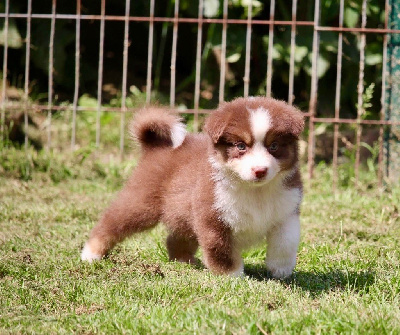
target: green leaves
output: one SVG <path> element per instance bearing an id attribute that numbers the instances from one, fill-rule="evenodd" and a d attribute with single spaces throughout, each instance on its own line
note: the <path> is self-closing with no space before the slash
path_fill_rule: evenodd
<path id="1" fill-rule="evenodd" d="M 356 27 L 358 21 L 360 16 L 360 12 L 354 8 L 350 7 L 346 7 L 344 11 L 344 22 L 347 27 L 352 28 Z"/>
<path id="2" fill-rule="evenodd" d="M 220 1 L 218 0 L 204 0 L 204 16 L 209 17 L 214 17 L 218 15 L 219 13 L 220 5 Z"/>
<path id="3" fill-rule="evenodd" d="M 9 48 L 20 49 L 23 45 L 22 38 L 19 31 L 18 30 L 15 20 L 11 18 L 10 20 L 9 18 L 8 33 L 8 37 L 7 41 L 8 45 Z M 3 26 L 0 30 L 0 45 L 5 45 L 5 27 L 3 24 Z"/>

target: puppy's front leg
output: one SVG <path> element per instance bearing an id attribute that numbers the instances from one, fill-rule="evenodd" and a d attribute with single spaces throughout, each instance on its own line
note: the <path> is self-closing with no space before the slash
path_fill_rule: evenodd
<path id="1" fill-rule="evenodd" d="M 268 242 L 267 251 L 266 264 L 267 268 L 275 278 L 284 278 L 290 276 L 296 264 L 296 258 L 300 237 L 300 223 L 298 214 L 293 214 L 284 222 L 278 224 L 269 231 L 267 237 L 267 244 Z"/>
<path id="2" fill-rule="evenodd" d="M 231 229 L 223 223 L 217 220 L 210 224 L 202 227 L 201 231 L 198 237 L 199 243 L 203 251 L 205 264 L 214 274 L 226 274 L 235 277 L 240 277 L 244 275 L 243 262 L 240 252 L 241 251 L 235 248 Z"/>
<path id="3" fill-rule="evenodd" d="M 244 268 L 243 261 L 240 255 L 240 253 L 234 250 L 225 250 L 220 248 L 220 246 L 212 246 L 203 249 L 204 255 L 204 260 L 205 264 L 213 273 L 218 274 L 224 274 L 229 275 L 233 277 L 244 277 Z"/>

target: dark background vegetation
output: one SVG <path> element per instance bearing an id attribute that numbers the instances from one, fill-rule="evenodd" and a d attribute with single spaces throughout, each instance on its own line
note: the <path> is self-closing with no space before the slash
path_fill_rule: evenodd
<path id="1" fill-rule="evenodd" d="M 56 103 L 72 101 L 74 85 L 75 47 L 75 20 L 57 19 L 56 23 L 54 65 L 55 97 Z M 122 83 L 122 61 L 124 21 L 105 21 L 103 104 L 113 102 L 118 105 Z M 177 54 L 177 103 L 193 108 L 197 24 L 181 23 L 179 27 Z M 222 24 L 204 24 L 202 52 L 201 93 L 200 107 L 205 108 L 214 108 L 218 102 L 219 68 L 217 57 L 221 42 Z M 50 19 L 32 19 L 32 42 L 30 70 L 30 95 L 33 101 L 47 101 Z M 318 115 L 333 116 L 336 75 L 337 43 L 338 34 L 334 32 L 322 32 L 320 38 L 320 55 Z M 81 59 L 80 94 L 97 97 L 97 77 L 99 54 L 100 20 L 81 20 Z M 153 79 L 154 99 L 168 104 L 172 34 L 172 23 L 155 23 L 153 66 Z M 342 117 L 355 117 L 356 112 L 359 59 L 359 35 L 344 32 L 344 42 L 341 112 Z M 308 107 L 310 89 L 313 27 L 297 26 L 294 103 L 304 110 Z M 229 66 L 225 90 L 225 99 L 243 95 L 246 25 L 232 25 L 228 25 L 227 56 Z M 145 93 L 147 63 L 148 23 L 130 22 L 130 42 L 128 68 L 128 87 L 134 86 Z M 289 63 L 290 55 L 290 26 L 275 26 L 272 92 L 274 97 L 287 100 L 288 92 Z M 372 84 L 371 106 L 366 118 L 376 118 L 380 108 L 382 61 L 382 36 L 378 34 L 367 34 L 365 81 L 366 88 Z M 265 94 L 268 44 L 268 25 L 253 25 L 251 52 L 250 95 Z M 8 78 L 12 86 L 22 88 L 24 84 L 26 19 L 11 19 L 9 24 L 14 36 L 9 41 Z M 339 0 L 321 0 L 321 26 L 338 26 Z M 384 20 L 384 1 L 372 0 L 368 2 L 367 27 L 382 27 Z M 361 0 L 345 1 L 345 27 L 360 27 L 361 15 Z M 297 15 L 298 21 L 312 21 L 314 14 L 314 0 L 299 0 Z M 229 4 L 229 18 L 247 18 L 247 1 L 231 0 Z M 291 20 L 291 1 L 277 0 L 275 20 Z M 180 17 L 197 17 L 198 1 L 180 0 Z M 268 19 L 270 2 L 253 1 L 253 19 Z M 106 3 L 106 15 L 123 15 L 125 11 L 125 0 L 113 0 Z M 149 1 L 131 1 L 131 16 L 149 16 Z M 156 1 L 155 16 L 173 16 L 174 2 L 170 1 Z M 206 13 L 209 17 L 222 17 L 222 1 L 205 1 Z M 83 0 L 82 5 L 82 14 L 100 14 L 100 1 Z M 76 3 L 72 1 L 57 1 L 57 13 L 72 14 L 76 13 Z M 33 1 L 33 13 L 51 13 L 51 0 Z M 27 13 L 27 1 L 10 1 L 10 13 Z M 0 11 L 4 12 L 4 0 L 0 4 Z M 2 49 L 0 55 L 1 63 L 3 55 Z M 0 24 L 2 30 L 4 18 Z"/>

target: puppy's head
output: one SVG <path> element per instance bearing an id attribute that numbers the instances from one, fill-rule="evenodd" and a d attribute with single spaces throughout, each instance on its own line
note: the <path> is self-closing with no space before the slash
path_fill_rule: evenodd
<path id="1" fill-rule="evenodd" d="M 304 127 L 304 118 L 302 112 L 282 101 L 263 97 L 254 97 L 252 98 L 239 98 L 227 103 L 222 103 L 216 111 L 210 115 L 206 121 L 205 128 L 212 141 L 214 149 L 213 164 L 243 181 L 257 185 L 264 185 L 273 179 L 283 171 L 289 171 L 295 166 L 298 160 L 298 138 Z"/>

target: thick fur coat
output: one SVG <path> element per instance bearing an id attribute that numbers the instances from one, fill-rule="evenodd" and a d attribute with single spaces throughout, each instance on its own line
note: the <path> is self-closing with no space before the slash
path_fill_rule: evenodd
<path id="1" fill-rule="evenodd" d="M 164 223 L 168 229 L 167 247 L 170 259 L 185 262 L 195 262 L 195 253 L 200 245 L 204 256 L 203 263 L 214 273 L 220 274 L 243 275 L 242 251 L 255 244 L 266 241 L 267 245 L 266 265 L 272 276 L 280 278 L 289 276 L 294 269 L 300 234 L 299 218 L 302 189 L 298 160 L 298 138 L 304 127 L 303 115 L 299 110 L 281 101 L 263 97 L 239 98 L 227 103 L 223 103 L 206 120 L 203 134 L 187 134 L 181 120 L 172 112 L 158 108 L 147 108 L 138 113 L 132 123 L 131 133 L 141 146 L 142 154 L 138 165 L 122 190 L 93 229 L 81 255 L 82 260 L 91 261 L 101 259 L 110 249 L 130 235 L 152 228 L 160 222 Z"/>

